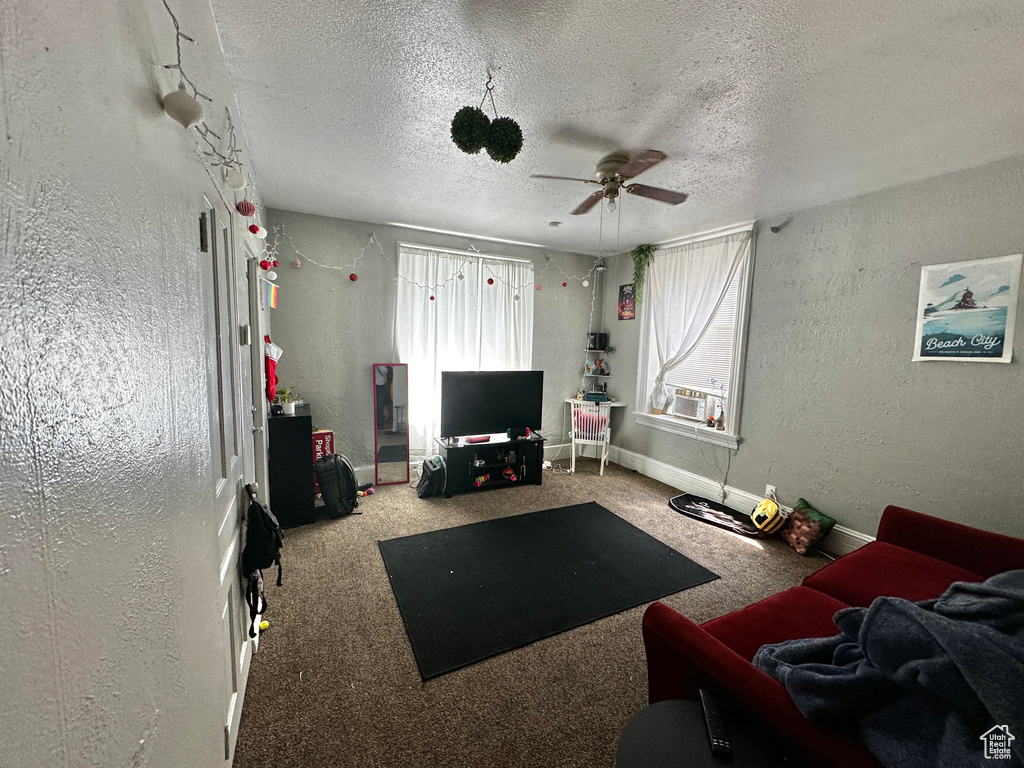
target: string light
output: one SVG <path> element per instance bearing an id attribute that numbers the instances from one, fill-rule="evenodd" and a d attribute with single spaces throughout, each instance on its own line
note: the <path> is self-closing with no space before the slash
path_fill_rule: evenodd
<path id="1" fill-rule="evenodd" d="M 219 142 L 223 140 L 221 135 L 212 130 L 202 118 L 202 108 L 192 105 L 197 112 L 183 123 L 187 127 L 194 127 L 208 149 L 202 152 L 210 166 L 222 168 L 226 171 L 241 171 L 242 165 L 238 156 L 242 150 L 238 148 L 234 127 L 229 108 L 225 107 L 227 143 L 225 149 L 221 150 L 210 137 Z M 176 55 L 176 63 L 164 65 L 165 69 L 176 70 L 179 77 L 179 99 L 188 103 L 186 86 L 192 90 L 192 100 L 202 99 L 212 104 L 215 100 L 199 90 L 193 81 L 184 70 L 182 62 L 181 41 L 185 40 L 195 45 L 199 45 L 196 40 L 182 31 L 178 20 L 166 0 L 162 0 L 164 6 L 171 19 L 175 29 Z M 166 108 L 175 95 L 172 93 L 164 99 Z M 171 115 L 180 121 L 181 116 Z"/>
<path id="2" fill-rule="evenodd" d="M 460 254 L 460 258 L 447 276 L 433 283 L 421 283 L 402 275 L 376 235 L 372 234 L 355 259 L 350 263 L 340 266 L 320 263 L 297 248 L 292 237 L 288 234 L 283 225 L 273 226 L 273 237 L 268 237 L 264 249 L 264 259 L 279 260 L 282 238 L 286 239 L 298 260 L 324 269 L 347 272 L 352 281 L 358 264 L 365 257 L 368 250 L 373 249 L 387 263 L 396 283 L 400 280 L 433 296 L 450 284 L 465 279 L 465 268 L 471 258 L 478 257 L 486 260 L 486 256 L 473 244 L 468 245 L 466 254 Z M 488 276 L 485 283 L 489 286 L 499 283 L 512 291 L 514 300 L 519 300 L 521 292 L 529 287 L 541 291 L 543 278 L 552 267 L 560 274 L 563 287 L 567 287 L 570 282 L 575 281 L 588 288 L 590 284 L 590 278 L 600 272 L 603 263 L 600 257 L 584 275 L 570 275 L 549 254 L 543 267 L 533 280 L 518 284 L 506 280 L 484 260 L 481 265 Z"/>

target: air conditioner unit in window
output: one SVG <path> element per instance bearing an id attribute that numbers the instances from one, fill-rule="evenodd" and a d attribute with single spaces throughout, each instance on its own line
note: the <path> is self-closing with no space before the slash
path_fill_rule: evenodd
<path id="1" fill-rule="evenodd" d="M 707 394 L 690 390 L 676 390 L 673 403 L 673 414 L 680 417 L 704 422 L 706 418 L 707 400 Z"/>

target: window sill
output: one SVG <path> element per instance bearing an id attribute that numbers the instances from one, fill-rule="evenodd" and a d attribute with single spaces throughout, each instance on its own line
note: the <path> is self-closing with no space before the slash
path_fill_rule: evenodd
<path id="1" fill-rule="evenodd" d="M 739 436 L 728 432 L 713 429 L 694 421 L 680 419 L 673 416 L 634 412 L 634 421 L 638 424 L 685 436 L 699 441 L 706 442 L 736 450 L 739 443 Z"/>

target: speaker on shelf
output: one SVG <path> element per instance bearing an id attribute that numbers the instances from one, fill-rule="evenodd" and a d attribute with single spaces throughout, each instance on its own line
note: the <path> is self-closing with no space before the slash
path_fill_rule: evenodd
<path id="1" fill-rule="evenodd" d="M 607 333 L 589 333 L 587 347 L 588 350 L 604 350 L 607 346 Z"/>

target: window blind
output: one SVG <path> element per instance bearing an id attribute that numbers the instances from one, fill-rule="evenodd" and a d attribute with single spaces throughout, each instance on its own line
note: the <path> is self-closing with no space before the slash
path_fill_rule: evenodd
<path id="1" fill-rule="evenodd" d="M 728 393 L 730 386 L 730 377 L 733 357 L 740 277 L 744 270 L 738 269 L 710 326 L 694 351 L 685 361 L 666 375 L 666 383 L 671 387 L 717 392 L 723 383 Z M 711 378 L 716 379 L 716 384 L 712 385 Z"/>

